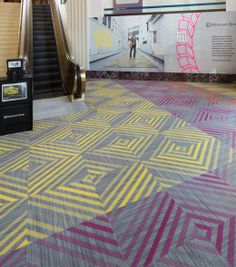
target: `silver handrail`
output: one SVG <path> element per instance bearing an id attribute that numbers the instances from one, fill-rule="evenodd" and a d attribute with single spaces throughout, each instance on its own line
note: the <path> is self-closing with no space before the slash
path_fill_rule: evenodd
<path id="1" fill-rule="evenodd" d="M 22 14 L 20 35 L 19 42 L 18 57 L 23 59 L 24 61 L 24 65 L 25 73 L 28 74 L 32 75 L 32 30 L 33 32 L 32 23 L 32 0 L 22 0 Z"/>
<path id="2" fill-rule="evenodd" d="M 57 0 L 50 0 L 49 3 L 50 3 L 54 29 L 59 61 L 61 72 L 61 74 L 65 90 L 69 95 L 70 100 L 73 101 L 74 98 L 81 98 L 85 92 L 86 88 L 86 75 L 85 70 L 78 65 L 74 63 L 71 57 L 66 40 L 65 34 L 58 4 Z"/>

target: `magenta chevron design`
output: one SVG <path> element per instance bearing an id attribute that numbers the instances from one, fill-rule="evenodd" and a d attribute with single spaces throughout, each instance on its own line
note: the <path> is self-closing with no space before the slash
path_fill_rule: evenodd
<path id="1" fill-rule="evenodd" d="M 193 122 L 193 123 L 205 121 L 212 121 L 210 120 L 219 121 L 227 121 L 231 118 L 230 115 L 233 115 L 235 112 L 236 111 L 231 109 L 219 107 L 209 107 L 207 108 L 200 108 L 196 114 L 194 119 Z"/>
<path id="2" fill-rule="evenodd" d="M 166 95 L 162 97 L 158 100 L 155 101 L 155 104 L 158 105 L 162 106 L 163 105 L 174 105 L 178 104 L 179 105 L 183 105 L 187 107 L 191 107 L 195 105 L 199 99 L 199 97 L 187 96 L 182 96 L 170 95 L 166 94 Z"/>
<path id="3" fill-rule="evenodd" d="M 78 266 L 77 261 L 79 258 L 80 264 L 79 266 L 85 266 L 89 263 L 89 266 L 118 266 L 124 266 L 125 264 L 123 255 L 120 249 L 112 228 L 107 218 L 105 217 L 97 217 L 96 219 L 82 223 L 79 227 L 71 227 L 63 232 L 54 234 L 49 238 L 41 240 L 31 246 L 31 255 L 35 252 L 37 257 L 37 251 L 41 251 L 48 250 L 52 256 L 58 254 L 63 255 L 65 261 L 69 259 L 72 261 L 71 266 Z M 36 265 L 33 258 L 30 259 L 30 264 L 37 266 L 44 266 L 41 258 L 38 256 Z M 63 262 L 62 259 L 58 259 L 58 262 Z"/>
<path id="4" fill-rule="evenodd" d="M 169 193 L 158 193 L 156 196 L 141 203 L 137 206 L 130 207 L 130 211 L 133 215 L 129 222 L 125 222 L 126 218 L 127 210 L 119 210 L 109 215 L 115 230 L 118 225 L 123 224 L 122 232 L 119 238 L 119 243 L 125 252 L 124 256 L 130 262 L 130 266 L 147 266 L 151 265 L 155 262 L 159 262 L 167 264 L 170 266 L 194 266 L 188 263 L 188 257 L 191 257 L 191 250 L 197 252 L 201 259 L 207 259 L 204 266 L 208 266 L 208 262 L 213 254 L 216 261 L 221 260 L 222 264 L 228 262 L 229 266 L 234 266 L 236 254 L 235 251 L 235 240 L 236 230 L 235 226 L 236 220 L 235 214 L 225 211 L 219 211 L 215 208 L 207 209 L 199 203 L 195 201 L 190 196 L 188 205 L 175 195 L 173 199 Z M 180 194 L 185 187 L 184 184 L 174 188 Z M 179 255 L 180 261 L 172 261 L 172 255 Z M 210 175 L 202 178 L 219 179 L 215 177 Z M 224 244 L 223 250 L 223 242 L 227 239 L 227 246 Z M 184 251 L 186 257 L 180 257 Z M 148 248 L 145 244 L 149 244 Z M 194 190 L 192 195 L 194 196 Z"/>
<path id="5" fill-rule="evenodd" d="M 7 266 L 11 267 L 18 266 L 26 266 L 27 258 L 27 252 L 25 248 L 23 249 L 15 250 L 10 253 L 7 255 L 3 257 L 0 257 L 0 266 L 3 267 Z"/>

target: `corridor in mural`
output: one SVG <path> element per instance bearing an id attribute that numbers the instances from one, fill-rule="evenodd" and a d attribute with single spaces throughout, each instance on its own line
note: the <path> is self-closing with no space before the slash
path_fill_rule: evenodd
<path id="1" fill-rule="evenodd" d="M 90 70 L 119 70 L 124 71 L 130 69 L 140 71 L 157 71 L 164 72 L 164 38 L 163 40 L 164 21 L 162 15 L 150 15 L 146 16 L 111 17 L 97 18 L 90 18 Z M 136 58 L 130 58 L 130 44 L 131 36 L 135 37 L 136 41 Z"/>

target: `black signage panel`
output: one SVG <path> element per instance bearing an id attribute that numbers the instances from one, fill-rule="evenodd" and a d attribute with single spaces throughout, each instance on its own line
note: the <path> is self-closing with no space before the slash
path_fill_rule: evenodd
<path id="1" fill-rule="evenodd" d="M 16 82 L 0 82 L 0 135 L 12 133 L 29 130 L 32 130 L 33 119 L 32 116 L 32 79 L 26 79 Z"/>
<path id="2" fill-rule="evenodd" d="M 19 59 L 14 59 L 10 60 L 7 60 L 7 66 L 8 70 L 11 69 L 17 69 L 15 68 L 19 69 L 22 69 L 23 67 L 23 60 Z"/>
<path id="3" fill-rule="evenodd" d="M 18 81 L 23 79 L 24 74 L 23 65 L 23 60 L 21 59 L 8 59 L 7 62 L 7 73 L 8 81 L 14 82 L 18 82 Z"/>

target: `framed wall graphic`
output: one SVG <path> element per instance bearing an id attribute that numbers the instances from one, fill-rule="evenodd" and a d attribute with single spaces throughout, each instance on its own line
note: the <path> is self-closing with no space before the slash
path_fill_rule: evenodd
<path id="1" fill-rule="evenodd" d="M 4 102 L 11 102 L 16 101 L 23 100 L 27 99 L 27 83 L 25 82 L 20 82 L 20 83 L 2 84 L 1 90 L 1 94 L 2 98 L 1 101 Z"/>

